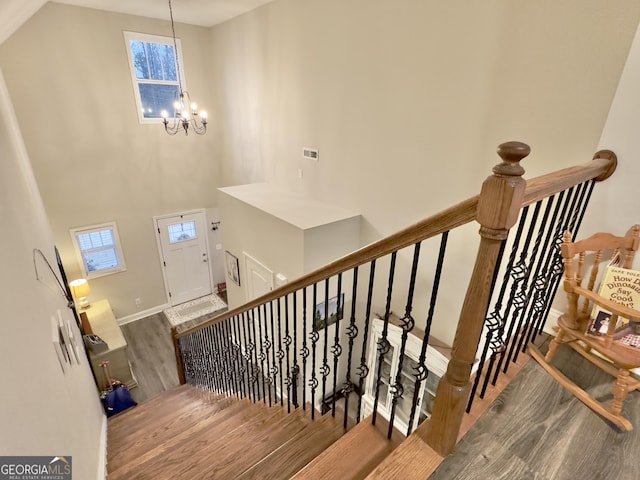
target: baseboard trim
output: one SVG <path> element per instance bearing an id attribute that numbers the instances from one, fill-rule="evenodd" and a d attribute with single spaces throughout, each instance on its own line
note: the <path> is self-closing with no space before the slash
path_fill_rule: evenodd
<path id="1" fill-rule="evenodd" d="M 170 303 L 165 303 L 167 304 L 160 305 L 123 317 L 117 319 L 117 324 L 122 325 L 136 321 L 141 319 L 161 312 L 166 309 L 171 307 Z"/>

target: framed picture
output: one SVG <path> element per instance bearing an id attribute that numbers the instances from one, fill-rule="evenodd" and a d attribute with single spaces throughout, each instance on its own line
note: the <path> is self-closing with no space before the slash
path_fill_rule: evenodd
<path id="1" fill-rule="evenodd" d="M 314 315 L 314 331 L 319 331 L 343 318 L 344 304 L 344 293 L 342 293 L 340 299 L 340 305 L 338 305 L 338 296 L 330 298 L 328 302 L 328 322 L 325 318 L 325 303 L 324 301 L 316 305 Z"/>
<path id="2" fill-rule="evenodd" d="M 240 286 L 240 282 L 239 265 L 238 258 L 232 255 L 229 251 L 225 251 L 226 257 L 226 270 L 228 278 L 237 285 Z"/>

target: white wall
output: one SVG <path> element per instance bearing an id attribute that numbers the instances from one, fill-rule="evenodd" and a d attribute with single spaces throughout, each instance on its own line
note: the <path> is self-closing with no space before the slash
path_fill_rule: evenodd
<path id="1" fill-rule="evenodd" d="M 532 145 L 532 155 L 523 163 L 529 177 L 590 159 L 595 151 L 640 14 L 639 2 L 625 1 L 610 9 L 599 0 L 517 2 L 493 0 L 487 2 L 406 0 L 278 0 L 214 28 L 211 42 L 217 104 L 221 109 L 221 160 L 225 185 L 265 181 L 363 213 L 363 241 L 367 244 L 478 192 L 482 181 L 498 161 L 494 151 L 499 142 L 521 140 Z M 320 149 L 319 163 L 300 158 L 303 145 Z"/>
<path id="2" fill-rule="evenodd" d="M 639 189 L 640 171 L 640 136 L 638 130 L 640 123 L 640 52 L 640 27 L 636 34 L 599 142 L 599 148 L 613 150 L 618 158 L 618 166 L 612 177 L 596 187 L 590 206 L 581 229 L 581 235 L 585 236 L 598 231 L 604 231 L 622 235 L 634 224 L 640 223 L 640 202 L 634 199 Z M 636 266 L 640 265 L 637 261 Z"/>
<path id="3" fill-rule="evenodd" d="M 0 287 L 3 293 L 0 305 L 0 376 L 3 384 L 2 407 L 0 411 L 0 452 L 4 455 L 32 455 L 73 456 L 73 478 L 92 479 L 105 478 L 99 467 L 104 465 L 104 447 L 101 443 L 104 417 L 88 362 L 85 358 L 77 365 L 63 373 L 53 347 L 50 318 L 61 311 L 66 319 L 72 316 L 62 292 L 42 259 L 36 261 L 40 281 L 35 278 L 33 249 L 41 249 L 57 271 L 53 249 L 54 241 L 23 143 L 3 77 L 0 72 L 0 218 L 5 231 L 0 252 Z"/>

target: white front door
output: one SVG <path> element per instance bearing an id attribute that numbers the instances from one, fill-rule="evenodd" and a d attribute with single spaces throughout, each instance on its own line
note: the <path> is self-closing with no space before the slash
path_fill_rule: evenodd
<path id="1" fill-rule="evenodd" d="M 210 272 L 206 224 L 204 212 L 192 212 L 169 217 L 156 218 L 156 222 L 164 277 L 170 305 L 177 305 L 212 293 L 211 278 Z"/>
<path id="2" fill-rule="evenodd" d="M 244 253 L 247 283 L 246 292 L 248 301 L 255 299 L 273 290 L 273 272 L 265 266 L 245 252 Z"/>

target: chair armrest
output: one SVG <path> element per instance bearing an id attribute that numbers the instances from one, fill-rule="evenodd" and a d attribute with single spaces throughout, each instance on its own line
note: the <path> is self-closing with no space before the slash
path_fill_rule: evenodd
<path id="1" fill-rule="evenodd" d="M 620 304 L 603 297 L 592 291 L 579 286 L 574 286 L 574 292 L 590 300 L 595 304 L 607 310 L 620 316 L 636 322 L 640 322 L 640 311 L 634 309 Z"/>

